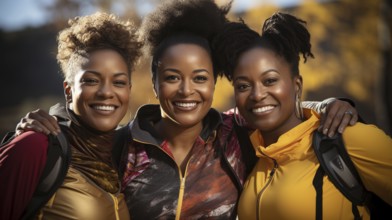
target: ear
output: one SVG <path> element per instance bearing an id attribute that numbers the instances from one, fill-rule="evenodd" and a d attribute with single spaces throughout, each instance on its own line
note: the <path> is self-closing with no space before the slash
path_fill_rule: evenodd
<path id="1" fill-rule="evenodd" d="M 302 94 L 303 83 L 303 79 L 301 75 L 297 75 L 299 76 L 295 76 L 294 80 L 295 86 L 295 91 L 297 95 L 298 93 L 298 97 L 301 98 Z"/>
<path id="2" fill-rule="evenodd" d="M 72 101 L 72 90 L 70 84 L 68 82 L 64 81 L 63 84 L 65 98 L 67 103 L 71 103 Z"/>
<path id="3" fill-rule="evenodd" d="M 153 78 L 152 81 L 153 91 L 156 98 L 158 98 L 158 93 L 156 88 L 157 86 L 156 87 L 157 82 L 156 78 L 155 81 Z"/>

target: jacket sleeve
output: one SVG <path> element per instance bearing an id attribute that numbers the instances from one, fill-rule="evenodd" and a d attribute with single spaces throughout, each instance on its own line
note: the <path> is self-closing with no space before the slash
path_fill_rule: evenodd
<path id="1" fill-rule="evenodd" d="M 20 219 L 25 208 L 31 199 L 38 184 L 46 162 L 48 142 L 47 137 L 43 134 L 29 131 L 22 134 L 0 148 L 0 219 Z"/>
<path id="2" fill-rule="evenodd" d="M 392 205 L 392 179 L 391 181 L 392 173 L 392 139 L 380 129 L 373 125 L 369 125 L 361 123 L 357 123 L 356 125 L 347 127 L 343 134 L 343 138 L 348 152 L 367 190 L 372 192 L 391 205 Z"/>
<path id="3" fill-rule="evenodd" d="M 333 98 L 329 98 L 322 100 L 324 101 L 305 101 L 301 102 L 301 106 L 304 108 L 311 109 L 315 111 L 319 114 L 323 112 L 325 112 L 327 105 L 336 100 L 339 100 L 347 102 L 352 106 L 355 107 L 355 103 L 351 99 L 345 98 L 337 98 L 331 97 Z M 361 122 L 364 120 L 360 119 Z"/>

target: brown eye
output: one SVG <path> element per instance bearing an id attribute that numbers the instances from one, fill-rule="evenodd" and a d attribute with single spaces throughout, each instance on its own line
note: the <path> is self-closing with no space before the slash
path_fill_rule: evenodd
<path id="1" fill-rule="evenodd" d="M 175 82 L 179 80 L 179 77 L 175 75 L 168 75 L 170 76 L 166 76 L 164 79 L 166 80 L 164 81 Z"/>
<path id="2" fill-rule="evenodd" d="M 269 78 L 265 80 L 264 79 L 264 84 L 267 85 L 272 85 L 279 80 L 275 78 Z"/>
<path id="3" fill-rule="evenodd" d="M 235 90 L 242 92 L 242 91 L 246 91 L 250 86 L 249 84 L 244 83 L 240 83 L 238 84 L 237 84 L 235 88 L 237 89 Z"/>
<path id="4" fill-rule="evenodd" d="M 126 81 L 120 80 L 116 80 L 115 82 L 114 80 L 114 85 L 118 87 L 122 87 L 127 86 L 128 82 Z"/>
<path id="5" fill-rule="evenodd" d="M 92 78 L 82 78 L 81 81 L 81 83 L 88 85 L 95 85 L 99 83 L 99 80 Z"/>
<path id="6" fill-rule="evenodd" d="M 196 76 L 194 79 L 194 81 L 198 83 L 202 83 L 208 80 L 208 77 L 204 76 Z"/>

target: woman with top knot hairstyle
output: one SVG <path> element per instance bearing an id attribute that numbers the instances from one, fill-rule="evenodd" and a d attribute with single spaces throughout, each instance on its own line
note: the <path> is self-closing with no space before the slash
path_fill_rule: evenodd
<path id="1" fill-rule="evenodd" d="M 261 36 L 242 22 L 233 22 L 226 25 L 216 44 L 216 52 L 222 57 L 217 62 L 226 67 L 224 72 L 228 79 L 232 81 L 234 88 L 236 104 L 240 113 L 249 125 L 256 129 L 250 136 L 258 160 L 244 185 L 238 208 L 239 218 L 244 220 L 257 219 L 359 219 L 369 219 L 369 210 L 363 206 L 353 207 L 352 203 L 340 192 L 326 176 L 321 176 L 322 187 L 321 194 L 317 196 L 322 196 L 321 209 L 316 209 L 316 198 L 317 190 L 313 186 L 314 179 L 318 176 L 320 164 L 314 152 L 312 145 L 313 134 L 320 124 L 320 116 L 315 112 L 309 109 L 302 108 L 299 102 L 302 92 L 303 84 L 299 69 L 299 62 L 302 55 L 304 62 L 309 58 L 313 58 L 310 41 L 310 34 L 305 26 L 305 22 L 289 14 L 283 13 L 276 13 L 265 21 Z M 366 125 L 362 123 L 358 123 L 345 129 L 342 135 L 346 149 L 366 189 L 374 193 L 388 203 L 392 205 L 392 182 L 390 178 L 392 174 L 392 139 L 374 125 Z"/>

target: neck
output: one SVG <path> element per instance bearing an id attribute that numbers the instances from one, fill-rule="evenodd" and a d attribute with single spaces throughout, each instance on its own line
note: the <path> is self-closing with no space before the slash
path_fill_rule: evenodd
<path id="1" fill-rule="evenodd" d="M 304 121 L 294 116 L 289 119 L 283 124 L 274 129 L 266 131 L 260 131 L 263 137 L 264 142 L 264 146 L 267 147 L 274 143 L 276 143 L 281 135 L 282 135 L 298 125 Z"/>
<path id="2" fill-rule="evenodd" d="M 189 127 L 185 127 L 178 124 L 167 118 L 162 118 L 159 122 L 154 125 L 155 129 L 159 132 L 160 136 L 167 140 L 170 145 L 171 148 L 183 148 L 187 146 L 189 147 L 193 146 L 193 144 L 196 139 L 199 135 L 202 130 L 202 122 L 199 123 L 195 125 Z"/>
<path id="3" fill-rule="evenodd" d="M 202 129 L 202 122 L 190 127 L 183 127 L 175 123 L 171 119 L 163 118 L 154 126 L 162 138 L 163 138 L 167 141 L 172 154 L 174 158 L 173 158 L 183 174 L 185 174 L 186 166 L 187 162 L 191 157 L 190 153 L 193 146 Z"/>

